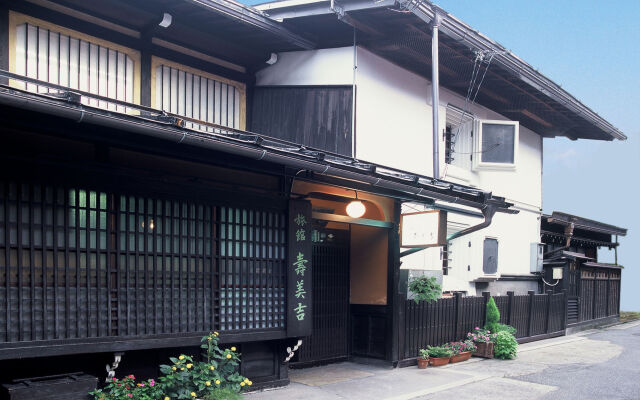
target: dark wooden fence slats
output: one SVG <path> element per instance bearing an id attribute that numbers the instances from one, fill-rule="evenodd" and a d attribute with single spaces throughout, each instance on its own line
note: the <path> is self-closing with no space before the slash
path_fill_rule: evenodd
<path id="1" fill-rule="evenodd" d="M 416 357 L 419 349 L 425 348 L 429 345 L 435 346 L 451 341 L 464 339 L 467 333 L 477 327 L 483 327 L 485 320 L 485 313 L 487 297 L 466 296 L 468 297 L 457 296 L 450 298 L 442 298 L 435 302 L 429 303 L 421 301 L 417 303 L 413 300 L 406 300 L 404 307 L 406 315 L 405 324 L 405 342 L 403 358 L 407 359 Z M 541 294 L 493 296 L 501 314 L 500 323 L 511 324 L 516 330 L 516 338 L 523 338 L 561 332 L 565 330 L 567 322 L 565 317 L 566 297 L 564 293 L 554 294 Z"/>

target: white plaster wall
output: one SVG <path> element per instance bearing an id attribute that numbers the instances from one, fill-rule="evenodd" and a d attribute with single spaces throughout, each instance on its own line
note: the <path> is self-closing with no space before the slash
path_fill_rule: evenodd
<path id="1" fill-rule="evenodd" d="M 469 283 L 482 275 L 482 250 L 485 237 L 497 238 L 499 242 L 498 259 L 498 274 L 528 275 L 530 266 L 530 244 L 539 241 L 539 218 L 542 207 L 542 137 L 520 125 L 520 132 L 516 170 L 502 170 L 461 171 L 444 163 L 444 137 L 440 134 L 440 163 L 441 177 L 450 181 L 483 189 L 504 197 L 515 204 L 520 213 L 516 215 L 497 214 L 491 226 L 475 233 L 452 241 L 449 274 L 443 277 L 443 290 L 464 290 L 474 295 L 474 285 Z M 432 176 L 432 131 L 431 86 L 429 81 L 398 66 L 362 48 L 358 48 L 356 124 L 356 158 L 428 176 Z M 277 63 L 260 71 L 257 75 L 257 85 L 344 85 L 353 83 L 353 48 L 317 50 L 280 54 Z M 402 259 L 402 268 L 432 270 L 439 266 L 434 249 Z M 464 97 L 441 87 L 440 96 L 440 127 L 444 132 L 447 103 L 464 108 Z M 477 118 L 507 120 L 504 116 L 476 104 L 470 110 Z M 479 223 L 482 219 L 460 216 L 449 212 L 449 222 L 471 226 Z"/>
<path id="2" fill-rule="evenodd" d="M 296 85 L 353 85 L 353 47 L 337 48 L 292 52 L 278 53 L 278 59 L 276 63 L 263 69 L 256 73 L 256 86 Z"/>

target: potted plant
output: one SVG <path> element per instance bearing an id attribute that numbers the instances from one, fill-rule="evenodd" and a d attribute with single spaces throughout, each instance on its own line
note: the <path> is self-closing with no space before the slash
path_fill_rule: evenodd
<path id="1" fill-rule="evenodd" d="M 429 362 L 429 355 L 428 350 L 424 349 L 420 349 L 419 352 L 419 356 L 417 359 L 418 368 L 421 369 L 425 369 L 427 366 Z"/>
<path id="2" fill-rule="evenodd" d="M 467 360 L 471 357 L 472 353 L 476 351 L 477 347 L 472 340 L 464 340 L 466 341 L 451 342 L 446 345 L 445 346 L 451 350 L 453 354 L 450 361 L 452 363 L 454 363 Z"/>
<path id="3" fill-rule="evenodd" d="M 472 341 L 475 345 L 477 349 L 473 354 L 473 356 L 488 358 L 493 358 L 493 348 L 494 346 L 493 341 L 494 335 L 490 331 L 476 327 L 473 332 L 469 332 L 467 335 L 467 339 Z"/>
<path id="4" fill-rule="evenodd" d="M 413 278 L 409 281 L 409 289 L 414 295 L 413 299 L 417 303 L 422 300 L 428 302 L 432 302 L 436 300 L 441 297 L 442 290 L 440 285 L 436 281 L 435 277 L 420 276 Z"/>
<path id="5" fill-rule="evenodd" d="M 427 350 L 429 358 L 429 364 L 433 366 L 439 366 L 448 364 L 450 359 L 452 355 L 452 351 L 444 346 L 427 346 Z"/>

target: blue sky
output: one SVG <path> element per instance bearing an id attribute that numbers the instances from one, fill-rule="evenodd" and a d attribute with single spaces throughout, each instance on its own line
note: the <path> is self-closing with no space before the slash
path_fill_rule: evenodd
<path id="1" fill-rule="evenodd" d="M 636 206 L 640 193 L 640 122 L 636 121 L 640 111 L 640 0 L 619 0 L 612 2 L 589 0 L 571 1 L 543 0 L 529 1 L 493 0 L 489 2 L 474 0 L 442 0 L 435 2 L 448 12 L 500 43 L 567 90 L 573 95 L 624 132 L 630 138 L 626 141 L 606 142 L 581 140 L 573 142 L 563 138 L 544 139 L 543 206 L 545 212 L 562 211 L 628 228 L 628 236 L 620 239 L 619 262 L 627 268 L 623 271 L 622 310 L 640 310 L 640 290 L 635 289 L 640 282 L 640 265 L 634 251 L 640 248 L 640 213 Z M 601 260 L 613 261 L 613 254 L 602 254 Z"/>

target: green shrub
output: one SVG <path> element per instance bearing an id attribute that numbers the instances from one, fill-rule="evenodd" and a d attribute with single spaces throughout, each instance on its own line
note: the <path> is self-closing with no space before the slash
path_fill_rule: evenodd
<path id="1" fill-rule="evenodd" d="M 429 353 L 427 349 L 420 349 L 419 352 L 420 359 L 421 358 L 426 360 L 429 359 Z"/>
<path id="2" fill-rule="evenodd" d="M 506 331 L 503 331 L 496 334 L 494 346 L 494 357 L 502 359 L 511 359 L 516 357 L 517 353 L 517 348 L 518 344 L 514 336 Z"/>
<path id="3" fill-rule="evenodd" d="M 189 399 L 212 395 L 221 389 L 238 393 L 247 386 L 251 386 L 252 382 L 238 373 L 240 359 L 235 347 L 221 349 L 218 345 L 218 334 L 215 332 L 202 338 L 201 348 L 205 350 L 202 355 L 203 361 L 194 361 L 193 357 L 185 355 L 170 358 L 172 365 L 160 365 L 160 371 L 165 375 L 158 379 L 169 399 Z"/>
<path id="4" fill-rule="evenodd" d="M 410 291 L 414 294 L 414 300 L 417 304 L 421 300 L 425 301 L 430 302 L 434 301 L 441 297 L 442 290 L 440 285 L 436 282 L 436 278 L 434 277 L 421 276 L 421 277 L 412 278 L 409 282 L 409 287 Z"/>
<path id="5" fill-rule="evenodd" d="M 438 358 L 442 358 L 451 357 L 453 354 L 452 350 L 443 346 L 427 346 L 427 350 L 429 357 Z"/>
<path id="6" fill-rule="evenodd" d="M 221 388 L 217 389 L 206 395 L 202 398 L 205 400 L 238 400 L 242 397 L 240 394 L 229 388 Z"/>
<path id="7" fill-rule="evenodd" d="M 494 301 L 493 297 L 491 297 L 487 303 L 486 308 L 486 315 L 485 324 L 484 328 L 492 333 L 497 331 L 500 318 L 500 314 L 499 310 Z"/>
<path id="8" fill-rule="evenodd" d="M 515 336 L 516 332 L 516 329 L 510 325 L 502 324 L 498 323 L 500 324 L 497 324 L 492 332 L 496 333 L 501 332 L 507 332 L 514 336 Z"/>

